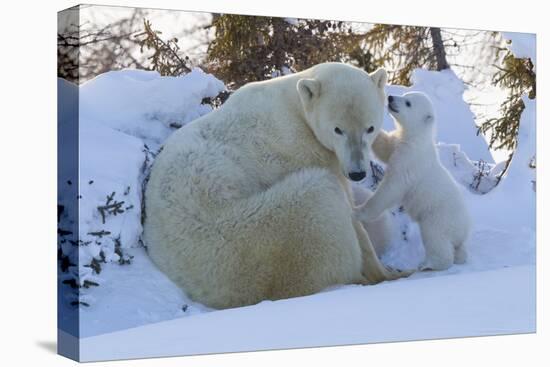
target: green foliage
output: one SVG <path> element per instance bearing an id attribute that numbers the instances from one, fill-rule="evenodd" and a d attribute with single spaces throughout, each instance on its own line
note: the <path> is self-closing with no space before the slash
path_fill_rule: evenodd
<path id="1" fill-rule="evenodd" d="M 490 132 L 490 147 L 494 149 L 503 149 L 512 150 L 516 148 L 520 119 L 525 106 L 521 98 L 526 93 L 530 99 L 536 98 L 536 75 L 533 69 L 533 62 L 529 59 L 516 58 L 508 49 L 502 49 L 498 51 L 507 51 L 501 66 L 496 66 L 498 70 L 493 77 L 492 81 L 494 85 L 499 86 L 508 90 L 508 95 L 505 101 L 501 105 L 501 116 L 496 118 L 487 119 L 480 127 L 477 133 L 485 133 Z"/>
<path id="2" fill-rule="evenodd" d="M 105 220 L 107 215 L 111 215 L 115 216 L 118 214 L 124 213 L 125 209 L 123 207 L 124 201 L 118 201 L 114 199 L 115 192 L 112 192 L 111 195 L 107 195 L 105 205 L 98 206 L 98 210 L 100 214 L 102 219 L 102 223 L 105 224 Z M 129 191 L 129 186 L 128 189 Z"/>
<path id="3" fill-rule="evenodd" d="M 61 283 L 71 288 L 62 290 L 73 295 L 78 299 L 80 290 L 101 285 L 92 278 L 80 282 L 80 274 L 76 268 L 90 268 L 94 277 L 100 274 L 107 260 L 103 248 L 100 249 L 98 255 L 85 262 L 80 253 L 81 249 L 91 245 L 104 246 L 114 246 L 113 252 L 118 256 L 118 265 L 126 265 L 132 263 L 133 256 L 129 255 L 122 245 L 120 236 L 114 237 L 111 231 L 101 228 L 86 233 L 83 239 L 79 238 L 80 234 L 72 229 L 75 218 L 78 218 L 76 213 L 79 208 L 78 204 L 66 199 L 72 205 L 68 207 L 60 203 L 58 205 L 58 265 L 64 279 Z M 97 206 L 97 210 L 102 218 L 101 224 L 106 224 L 113 217 L 133 209 L 132 205 L 124 206 L 125 201 L 119 200 L 116 196 L 116 192 L 106 195 L 105 204 Z M 76 300 L 70 303 L 75 306 L 81 305 L 90 306 L 90 304 L 81 300 Z M 121 195 L 126 196 L 130 191 L 129 185 Z M 92 185 L 95 180 L 89 180 L 87 184 Z M 69 180 L 66 185 L 72 186 L 73 182 Z"/>
<path id="4" fill-rule="evenodd" d="M 191 71 L 188 65 L 189 57 L 179 55 L 180 50 L 177 37 L 165 41 L 159 37 L 163 32 L 153 30 L 150 21 L 144 19 L 144 31 L 134 36 L 140 47 L 140 51 L 143 53 L 145 49 L 152 51 L 152 55 L 148 57 L 150 63 L 149 70 L 156 70 L 163 76 L 177 76 Z"/>
<path id="5" fill-rule="evenodd" d="M 153 70 L 157 71 L 163 76 L 179 76 L 187 73 L 191 71 L 190 63 L 190 57 L 181 55 L 177 37 L 166 40 L 161 39 L 162 32 L 154 30 L 150 21 L 143 19 L 144 31 L 136 34 L 134 38 L 140 46 L 140 53 L 153 52 L 147 59 L 150 65 L 142 68 L 149 70 Z M 207 100 L 203 100 L 203 104 L 209 104 L 214 108 L 218 108 L 229 96 L 227 92 L 223 91 L 217 96 Z M 182 126 L 179 122 L 174 122 L 169 125 L 174 128 L 178 128 Z M 146 164 L 148 159 L 146 151 Z M 102 219 L 105 215 L 102 211 Z"/>
<path id="6" fill-rule="evenodd" d="M 350 60 L 350 52 L 356 49 L 360 41 L 360 37 L 352 32 L 349 23 L 333 21 L 311 20 L 299 20 L 292 24 L 281 18 L 233 15 L 215 15 L 212 24 L 215 28 L 215 38 L 209 46 L 207 58 L 209 71 L 235 89 L 245 83 L 268 79 L 285 73 L 285 69 L 296 71 L 300 71 L 322 62 Z"/>
<path id="7" fill-rule="evenodd" d="M 448 68 L 449 66 L 446 60 L 444 44 L 441 38 L 441 32 L 439 28 L 434 28 L 424 27 L 377 24 L 365 34 L 364 39 L 366 44 L 372 53 L 373 64 L 384 66 L 390 69 L 389 77 L 390 83 L 405 85 L 410 85 L 410 78 L 412 71 L 416 68 L 425 68 L 435 70 L 440 70 Z"/>

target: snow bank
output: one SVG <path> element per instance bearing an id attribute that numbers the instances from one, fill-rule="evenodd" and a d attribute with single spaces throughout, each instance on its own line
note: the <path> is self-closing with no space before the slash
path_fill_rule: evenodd
<path id="1" fill-rule="evenodd" d="M 472 161 L 461 148 L 459 144 L 452 144 L 438 143 L 437 146 L 439 154 L 440 160 L 458 183 L 469 189 L 471 193 L 484 194 L 492 190 L 497 184 L 499 175 L 505 167 L 505 161 L 495 165 L 482 160 Z"/>
<path id="2" fill-rule="evenodd" d="M 176 128 L 211 111 L 211 106 L 200 102 L 205 98 L 214 97 L 225 88 L 222 82 L 210 75 L 196 69 L 182 77 L 162 77 L 156 72 L 129 70 L 105 73 L 81 85 L 79 89 L 79 121 L 70 121 L 76 114 L 77 99 L 76 86 L 60 79 L 58 83 L 60 105 L 60 156 L 66 157 L 59 168 L 58 180 L 60 186 L 58 202 L 64 209 L 60 219 L 60 228 L 65 229 L 60 235 L 61 251 L 68 267 L 61 280 L 74 288 L 80 287 L 79 296 L 74 292 L 66 292 L 68 303 L 78 302 L 84 306 L 92 306 L 101 292 L 95 292 L 97 284 L 102 286 L 98 289 L 110 289 L 108 283 L 114 280 L 109 273 L 115 268 L 106 265 L 112 263 L 126 265 L 132 262 L 134 255 L 129 249 L 140 247 L 142 203 L 142 188 L 155 154 L 160 145 Z M 98 302 L 105 324 L 117 293 L 123 290 L 124 285 L 116 290 L 107 301 Z M 93 312 L 88 320 L 84 314 L 80 331 L 84 335 L 90 332 L 101 332 L 94 327 Z M 71 221 L 75 216 L 75 197 L 78 201 L 78 238 L 73 234 L 75 226 Z M 121 322 L 113 324 L 123 327 L 135 327 L 136 323 L 124 323 L 124 315 L 116 315 Z M 146 254 L 142 251 L 137 253 L 135 261 L 139 262 Z M 185 303 L 181 294 L 178 299 L 180 309 Z M 77 160 L 79 178 L 75 177 Z M 78 133 L 78 144 L 73 138 Z M 163 319 L 169 318 L 161 312 Z M 78 156 L 73 155 L 78 148 Z"/>
<path id="3" fill-rule="evenodd" d="M 211 75 L 203 73 L 200 69 L 196 69 L 181 77 L 163 77 L 154 71 L 131 70 L 113 71 L 101 75 L 85 83 L 81 89 L 81 103 L 80 110 L 81 116 L 100 124 L 136 137 L 149 144 L 154 149 L 167 138 L 173 130 L 171 126 L 181 126 L 203 115 L 211 110 L 210 106 L 201 104 L 202 99 L 206 97 L 214 97 L 225 88 L 224 84 Z"/>
<path id="4" fill-rule="evenodd" d="M 517 148 L 505 177 L 497 187 L 487 194 L 477 198 L 469 198 L 470 209 L 476 219 L 488 226 L 495 228 L 522 231 L 526 230 L 535 232 L 536 220 L 536 193 L 535 188 L 536 172 L 530 165 L 536 153 L 536 101 L 524 96 L 525 109 L 521 115 Z"/>
<path id="5" fill-rule="evenodd" d="M 525 108 L 520 119 L 517 147 L 504 180 L 493 190 L 488 194 L 475 200 L 470 200 L 470 207 L 476 218 L 490 227 L 527 232 L 532 231 L 534 234 L 536 223 L 536 170 L 532 167 L 536 156 L 536 100 L 531 100 L 524 94 L 523 99 Z M 536 39 L 534 34 L 520 33 L 506 33 L 502 35 L 511 42 L 508 46 L 515 56 L 521 58 L 530 58 L 535 64 L 536 54 Z"/>

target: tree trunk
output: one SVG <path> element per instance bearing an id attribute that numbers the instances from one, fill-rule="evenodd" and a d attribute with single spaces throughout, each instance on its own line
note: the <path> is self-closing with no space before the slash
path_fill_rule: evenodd
<path id="1" fill-rule="evenodd" d="M 438 71 L 450 68 L 446 58 L 446 54 L 441 35 L 441 29 L 439 28 L 430 27 L 430 33 L 432 40 L 434 52 L 436 60 L 436 67 Z"/>
<path id="2" fill-rule="evenodd" d="M 281 72 L 286 60 L 285 54 L 284 43 L 284 37 L 285 27 L 287 26 L 286 22 L 281 18 L 272 18 L 273 20 L 272 24 L 273 28 L 273 34 L 271 42 L 271 47 L 273 51 L 272 63 L 273 63 L 277 71 Z"/>

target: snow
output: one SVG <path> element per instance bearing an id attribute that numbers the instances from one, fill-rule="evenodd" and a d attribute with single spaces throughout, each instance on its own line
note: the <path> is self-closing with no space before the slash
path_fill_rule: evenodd
<path id="1" fill-rule="evenodd" d="M 128 254 L 134 257 L 130 266 L 121 266 L 115 263 L 106 264 L 102 273 L 106 274 L 100 286 L 92 290 L 94 297 L 101 301 L 94 304 L 90 307 L 81 307 L 81 337 L 96 335 L 162 321 L 189 316 L 210 310 L 206 307 L 188 300 L 183 292 L 162 273 L 156 269 L 155 265 L 150 261 L 144 248 L 133 248 L 128 250 Z"/>
<path id="2" fill-rule="evenodd" d="M 183 77 L 163 77 L 155 72 L 128 70 L 105 73 L 80 86 L 80 177 L 78 190 L 80 209 L 80 239 L 89 244 L 79 246 L 80 267 L 71 266 L 60 281 L 78 277 L 80 287 L 88 281 L 99 285 L 81 288 L 78 308 L 69 305 L 76 295 L 60 291 L 61 316 L 66 319 L 79 309 L 80 315 L 78 332 L 62 322 L 60 334 L 66 342 L 80 336 L 80 357 L 83 361 L 376 342 L 535 332 L 535 213 L 534 170 L 528 166 L 535 151 L 535 101 L 525 99 L 526 108 L 522 116 L 518 149 L 507 174 L 495 189 L 496 178 L 504 166 L 494 164 L 485 140 L 477 135 L 473 115 L 463 98 L 464 86 L 452 71 L 414 70 L 412 87 L 390 86 L 387 93 L 400 94 L 409 90 L 420 90 L 432 97 L 438 117 L 438 146 L 441 159 L 460 185 L 474 219 L 474 230 L 468 245 L 470 256 L 466 264 L 453 266 L 448 271 L 416 273 L 408 278 L 372 286 L 338 286 L 310 296 L 278 301 L 265 301 L 253 306 L 217 311 L 194 302 L 153 265 L 140 241 L 142 188 L 155 155 L 164 140 L 179 126 L 211 111 L 211 107 L 201 103 L 204 97 L 214 97 L 224 89 L 224 83 L 197 69 Z M 399 208 L 393 208 L 396 238 L 382 258 L 387 265 L 404 268 L 416 267 L 422 260 L 424 253 L 418 228 Z M 59 169 L 60 202 L 68 204 L 67 196 L 76 195 L 75 185 L 70 185 L 71 159 Z M 98 207 L 122 202 L 120 213 L 101 215 Z M 76 86 L 59 80 L 60 94 L 74 92 Z M 60 108 L 60 123 L 69 123 L 70 112 Z M 65 241 L 62 245 L 65 253 L 75 256 L 74 246 Z M 87 266 L 92 260 L 101 262 L 100 274 Z M 376 186 L 372 176 L 361 185 Z M 390 131 L 394 124 L 387 118 L 384 127 Z M 66 213 L 60 222 L 70 227 Z M 97 236 L 103 230 L 110 234 Z"/>
<path id="3" fill-rule="evenodd" d="M 487 194 L 470 201 L 471 212 L 476 214 L 477 218 L 481 220 L 489 226 L 496 228 L 510 230 L 530 230 L 535 231 L 536 219 L 535 170 L 529 167 L 536 152 L 536 101 L 524 96 L 525 109 L 521 116 L 518 140 L 518 146 L 504 180 L 493 190 Z M 498 215 L 494 215 L 494 208 L 498 208 Z"/>
<path id="4" fill-rule="evenodd" d="M 103 124 L 114 129 L 139 138 L 150 144 L 152 148 L 158 147 L 173 131 L 169 124 L 177 124 L 182 125 L 195 119 L 210 111 L 210 106 L 201 104 L 201 100 L 206 96 L 215 96 L 225 88 L 222 82 L 196 68 L 191 72 L 181 77 L 162 77 L 155 71 L 128 70 L 107 72 L 87 82 L 80 91 L 81 105 L 79 114 L 97 123 Z"/>
<path id="5" fill-rule="evenodd" d="M 299 24 L 298 19 L 296 18 L 292 18 L 286 17 L 288 18 L 284 18 L 284 21 L 291 25 L 296 26 Z"/>
<path id="6" fill-rule="evenodd" d="M 60 235 L 60 246 L 70 263 L 66 272 L 58 279 L 64 292 L 60 292 L 60 324 L 69 332 L 90 335 L 125 328 L 178 316 L 177 310 L 184 306 L 183 295 L 150 264 L 140 240 L 142 229 L 141 221 L 142 189 L 156 152 L 164 140 L 175 130 L 173 123 L 182 125 L 212 110 L 211 106 L 201 103 L 204 98 L 213 97 L 225 89 L 224 83 L 197 69 L 182 77 L 162 77 L 156 72 L 129 70 L 105 73 L 78 87 L 59 78 L 60 157 L 64 157 L 58 170 L 59 194 L 58 203 L 63 206 L 59 227 L 68 232 Z M 130 290 L 143 287 L 140 298 L 147 294 L 146 289 L 158 285 L 167 288 L 167 297 L 158 297 L 147 305 L 155 308 L 150 317 L 138 306 L 131 311 L 127 308 Z M 71 321 L 72 313 L 70 303 L 81 303 L 80 328 Z M 70 289 L 64 282 L 73 282 L 80 290 Z M 161 307 L 170 308 L 170 313 L 162 313 Z M 147 278 L 143 286 L 139 284 L 141 276 Z M 79 121 L 73 121 L 75 113 L 79 113 Z M 75 207 L 74 198 L 78 198 L 79 208 Z M 193 314 L 193 310 L 189 309 L 186 314 Z"/>
<path id="7" fill-rule="evenodd" d="M 140 204 L 141 196 L 139 188 L 143 179 L 141 170 L 144 159 L 144 145 L 141 140 L 115 130 L 92 123 L 88 120 L 82 120 L 80 127 L 80 156 L 83 157 L 80 162 L 80 183 L 79 192 L 82 197 L 80 201 L 80 228 L 81 238 L 92 242 L 80 251 L 80 261 L 87 263 L 92 259 L 82 258 L 87 255 L 97 257 L 102 249 L 108 262 L 120 260 L 114 252 L 114 243 L 110 240 L 108 247 L 104 242 L 100 245 L 97 236 L 89 235 L 103 230 L 119 236 L 121 244 L 132 244 L 137 243 L 141 232 L 140 219 Z M 103 223 L 98 207 L 106 204 L 106 196 L 115 192 L 114 198 L 123 202 L 121 215 L 112 216 Z M 102 149 L 97 148 L 100 141 Z"/>
<path id="8" fill-rule="evenodd" d="M 536 155 L 536 101 L 529 99 L 525 94 L 522 98 L 525 105 L 520 121 L 520 126 L 518 136 L 518 144 L 505 179 L 492 191 L 475 200 L 470 200 L 471 212 L 476 215 L 476 219 L 481 220 L 488 226 L 505 230 L 521 231 L 534 233 L 536 226 L 536 197 L 535 193 L 536 171 L 530 167 Z M 521 58 L 530 58 L 535 65 L 536 59 L 536 34 L 504 32 L 503 37 L 511 41 L 508 46 L 515 56 Z M 496 206 L 500 215 L 494 215 Z"/>
<path id="9" fill-rule="evenodd" d="M 498 164 L 491 164 L 483 160 L 475 161 L 471 160 L 458 144 L 453 144 L 437 143 L 438 151 L 441 162 L 450 172 L 456 181 L 461 184 L 470 189 L 470 191 L 484 194 L 492 190 L 497 183 L 497 177 L 505 167 L 505 161 Z"/>
<path id="10" fill-rule="evenodd" d="M 82 361 L 185 355 L 289 348 L 427 339 L 534 332 L 535 326 L 535 272 L 533 266 L 521 266 L 512 268 L 465 274 L 461 276 L 440 276 L 427 279 L 401 280 L 372 287 L 350 286 L 310 296 L 272 302 L 266 301 L 254 306 L 207 313 L 94 337 L 81 339 L 80 348 Z"/>

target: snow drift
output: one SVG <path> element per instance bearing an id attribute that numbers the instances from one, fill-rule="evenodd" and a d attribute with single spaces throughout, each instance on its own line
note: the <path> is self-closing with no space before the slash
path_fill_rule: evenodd
<path id="1" fill-rule="evenodd" d="M 103 305 L 103 312 L 108 312 L 114 301 L 101 298 L 102 290 L 109 288 L 112 265 L 130 265 L 134 259 L 139 263 L 140 257 L 146 257 L 141 241 L 142 189 L 155 155 L 161 144 L 176 128 L 211 111 L 211 105 L 201 103 L 206 98 L 212 98 L 225 89 L 224 84 L 212 76 L 196 69 L 182 77 L 162 77 L 156 72 L 129 70 L 105 73 L 83 84 L 76 93 L 76 86 L 59 78 L 59 100 L 65 102 L 60 108 L 60 138 L 61 144 L 60 155 L 67 157 L 59 168 L 58 179 L 60 188 L 58 202 L 63 209 L 59 219 L 61 256 L 66 271 L 60 279 L 62 283 L 75 289 L 79 287 L 79 292 L 65 292 L 66 299 L 60 305 L 77 304 L 86 309 L 94 305 Z M 108 322 L 111 317 L 122 318 L 116 311 L 112 314 L 103 314 L 96 318 L 106 325 L 117 328 L 135 326 L 135 322 L 126 323 Z M 84 318 L 80 329 L 81 335 L 97 330 L 94 321 Z M 123 293 L 124 284 L 121 288 L 114 289 L 110 296 L 115 298 Z M 71 139 L 75 134 L 74 128 L 78 129 L 78 143 Z M 156 280 L 155 276 L 143 274 L 150 282 Z M 78 161 L 70 159 L 78 148 Z M 77 213 L 78 227 L 71 222 Z M 80 121 L 70 121 L 77 112 Z M 79 208 L 73 206 L 75 196 L 78 200 Z M 95 315 L 97 308 L 93 307 L 91 314 Z M 132 264 L 132 270 L 140 267 Z M 76 171 L 80 177 L 74 177 Z"/>

